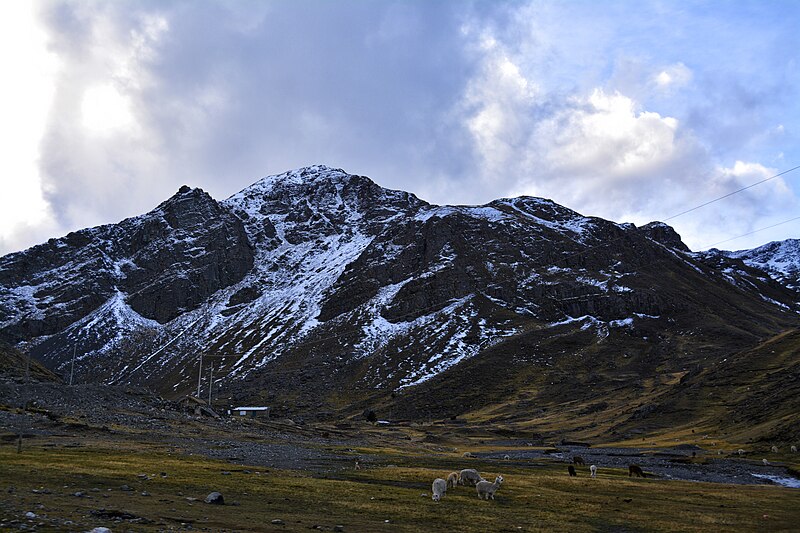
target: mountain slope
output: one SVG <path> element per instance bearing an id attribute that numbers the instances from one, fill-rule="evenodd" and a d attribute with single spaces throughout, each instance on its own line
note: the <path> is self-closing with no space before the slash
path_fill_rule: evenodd
<path id="1" fill-rule="evenodd" d="M 0 380 L 11 380 L 19 382 L 24 382 L 27 378 L 34 382 L 57 382 L 61 379 L 54 374 L 35 359 L 28 360 L 27 356 L 12 346 L 4 342 L 0 341 Z"/>
<path id="2" fill-rule="evenodd" d="M 763 270 L 792 289 L 800 290 L 800 239 L 789 239 L 785 241 L 772 242 L 751 250 L 742 250 L 734 252 L 723 252 L 729 257 L 743 260 L 747 265 Z"/>
<path id="3" fill-rule="evenodd" d="M 751 261 L 723 253 L 691 253 L 671 227 L 655 222 L 639 228 L 581 215 L 549 200 L 526 197 L 496 200 L 484 206 L 434 206 L 406 192 L 383 189 L 367 178 L 319 165 L 265 178 L 220 203 L 198 189 L 185 188 L 150 213 L 117 224 L 82 231 L 0 259 L 0 335 L 14 342 L 29 341 L 34 354 L 54 369 L 63 368 L 77 345 L 80 378 L 150 385 L 167 394 L 181 394 L 197 387 L 199 354 L 213 355 L 217 394 L 232 401 L 267 402 L 279 413 L 325 417 L 377 406 L 388 416 L 419 418 L 502 412 L 511 400 L 530 405 L 600 402 L 614 390 L 626 390 L 617 400 L 628 402 L 643 385 L 662 378 L 668 383 L 756 345 L 796 324 L 798 293 Z M 522 408 L 504 416 L 520 420 L 537 418 L 539 411 Z"/>

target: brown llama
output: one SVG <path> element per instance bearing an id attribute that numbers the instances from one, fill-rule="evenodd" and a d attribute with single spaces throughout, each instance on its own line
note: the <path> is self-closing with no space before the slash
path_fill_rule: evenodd
<path id="1" fill-rule="evenodd" d="M 629 477 L 633 477 L 633 476 L 645 478 L 646 476 L 642 468 L 637 465 L 629 465 Z"/>

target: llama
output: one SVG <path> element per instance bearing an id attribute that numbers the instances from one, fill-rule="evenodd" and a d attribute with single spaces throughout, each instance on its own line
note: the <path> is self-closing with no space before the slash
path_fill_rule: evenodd
<path id="1" fill-rule="evenodd" d="M 640 466 L 636 465 L 629 465 L 629 477 L 633 477 L 633 476 L 645 478 L 646 476 L 644 472 Z"/>
<path id="2" fill-rule="evenodd" d="M 458 483 L 458 477 L 459 477 L 458 473 L 454 472 L 453 472 L 448 475 L 447 480 L 447 488 L 454 488 Z"/>
<path id="3" fill-rule="evenodd" d="M 466 486 L 468 484 L 474 486 L 481 481 L 485 479 L 481 477 L 477 470 L 473 469 L 463 469 L 459 474 L 458 484 Z"/>
<path id="4" fill-rule="evenodd" d="M 577 477 L 576 471 L 573 465 L 569 465 L 568 468 L 568 472 L 570 477 Z"/>
<path id="5" fill-rule="evenodd" d="M 763 459 L 762 460 L 763 466 L 768 466 L 770 465 L 769 461 L 765 458 Z"/>
<path id="6" fill-rule="evenodd" d="M 438 502 L 443 496 L 446 492 L 447 488 L 447 483 L 444 479 L 440 478 L 436 478 L 432 484 L 432 497 L 433 501 Z"/>
<path id="7" fill-rule="evenodd" d="M 582 457 L 578 456 L 574 456 L 573 459 L 573 464 L 577 466 L 585 466 L 585 463 Z"/>
<path id="8" fill-rule="evenodd" d="M 790 447 L 790 451 L 793 453 L 797 453 L 797 446 L 793 445 Z"/>
<path id="9" fill-rule="evenodd" d="M 778 447 L 773 445 L 771 448 L 772 453 L 777 453 L 779 452 L 779 448 Z"/>
<path id="10" fill-rule="evenodd" d="M 494 494 L 500 487 L 503 482 L 503 476 L 498 475 L 493 483 L 483 480 L 477 483 L 476 488 L 477 493 L 479 498 L 485 500 L 491 499 L 494 500 Z"/>
<path id="11" fill-rule="evenodd" d="M 596 465 L 591 465 L 590 468 L 591 477 L 596 479 L 597 469 Z"/>

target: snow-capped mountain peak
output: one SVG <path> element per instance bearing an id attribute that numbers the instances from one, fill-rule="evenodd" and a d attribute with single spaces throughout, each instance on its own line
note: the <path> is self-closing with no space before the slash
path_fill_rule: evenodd
<path id="1" fill-rule="evenodd" d="M 220 203 L 201 190 L 185 186 L 149 213 L 107 226 L 91 228 L 0 259 L 0 334 L 15 343 L 26 342 L 51 368 L 62 368 L 76 349 L 82 363 L 78 373 L 108 382 L 157 383 L 162 390 L 185 391 L 196 385 L 196 360 L 199 353 L 225 355 L 216 376 L 227 387 L 244 390 L 360 387 L 366 390 L 407 391 L 436 381 L 497 346 L 537 332 L 574 332 L 589 352 L 619 334 L 651 338 L 655 328 L 687 327 L 687 317 L 708 317 L 711 324 L 730 322 L 732 308 L 749 310 L 733 332 L 759 332 L 767 316 L 776 324 L 797 306 L 797 294 L 767 278 L 765 265 L 795 265 L 797 243 L 745 259 L 763 270 L 731 273 L 741 259 L 689 253 L 672 227 L 656 222 L 640 228 L 585 216 L 546 199 L 527 197 L 499 199 L 482 206 L 434 206 L 407 192 L 383 188 L 368 178 L 318 164 L 261 179 Z M 546 365 L 548 359 L 534 350 L 518 357 Z M 726 306 L 708 307 L 714 297 Z"/>

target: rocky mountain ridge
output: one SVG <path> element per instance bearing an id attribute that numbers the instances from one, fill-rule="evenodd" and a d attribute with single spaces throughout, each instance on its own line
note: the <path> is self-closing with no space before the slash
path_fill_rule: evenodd
<path id="1" fill-rule="evenodd" d="M 708 364 L 794 326 L 800 305 L 795 281 L 771 262 L 769 248 L 750 255 L 737 252 L 691 253 L 671 227 L 658 222 L 638 228 L 582 215 L 548 200 L 526 197 L 495 200 L 483 206 L 435 206 L 406 192 L 383 189 L 367 178 L 318 165 L 262 179 L 220 203 L 202 191 L 185 187 L 150 213 L 114 224 L 80 231 L 0 259 L 0 335 L 12 343 L 23 344 L 49 367 L 61 372 L 76 350 L 76 373 L 84 380 L 148 385 L 168 395 L 188 392 L 197 385 L 199 354 L 213 355 L 215 388 L 230 401 L 260 401 L 286 410 L 324 416 L 376 404 L 396 416 L 450 416 L 487 407 L 478 399 L 446 401 L 434 394 L 440 386 L 462 389 L 498 388 L 484 403 L 492 404 L 504 394 L 525 395 L 530 388 L 548 389 L 549 399 L 579 394 L 554 375 L 571 366 L 578 382 L 593 382 L 605 373 L 678 373 Z M 524 384 L 509 376 L 496 376 L 498 366 L 510 366 L 530 377 Z M 778 246 L 781 264 L 790 264 L 791 247 Z"/>
<path id="2" fill-rule="evenodd" d="M 741 250 L 733 252 L 720 252 L 731 258 L 743 260 L 749 266 L 763 270 L 780 282 L 795 290 L 800 290 L 800 239 L 788 239 L 784 241 L 774 241 L 750 250 Z"/>

